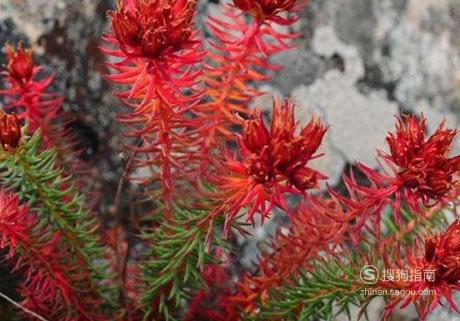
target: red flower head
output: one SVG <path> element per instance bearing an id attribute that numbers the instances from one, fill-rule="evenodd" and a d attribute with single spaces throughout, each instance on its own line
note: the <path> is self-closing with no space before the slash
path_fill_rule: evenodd
<path id="1" fill-rule="evenodd" d="M 67 123 L 71 122 L 71 117 L 61 110 L 62 103 L 64 99 L 50 89 L 54 79 L 54 75 L 42 75 L 43 66 L 34 64 L 33 57 L 33 49 L 24 49 L 23 45 L 20 43 L 15 51 L 10 45 L 6 47 L 8 62 L 6 72 L 2 72 L 5 88 L 0 91 L 4 104 L 3 109 L 7 112 L 16 114 L 18 119 L 27 123 L 28 132 L 32 134 L 40 128 L 44 146 L 55 145 L 59 152 L 63 147 L 67 153 L 72 152 L 74 144 L 73 139 L 69 139 L 71 135 L 65 128 Z M 9 116 L 8 121 L 10 128 L 13 128 L 12 123 L 13 116 Z M 2 115 L 1 122 L 6 121 Z M 5 128 L 5 123 L 1 125 Z M 70 159 L 73 157 L 64 157 Z M 69 143 L 63 143 L 69 141 Z"/>
<path id="2" fill-rule="evenodd" d="M 325 176 L 305 166 L 319 147 L 326 131 L 324 126 L 314 118 L 301 130 L 300 135 L 295 135 L 296 125 L 294 117 L 294 106 L 287 101 L 283 104 L 275 103 L 273 109 L 273 117 L 270 133 L 265 125 L 260 111 L 256 109 L 251 118 L 244 123 L 241 147 L 246 164 L 246 173 L 261 183 L 277 181 L 286 181 L 300 190 L 318 187 L 318 181 L 325 178 Z"/>
<path id="3" fill-rule="evenodd" d="M 385 157 L 399 167 L 397 175 L 402 186 L 413 189 L 423 197 L 425 201 L 432 199 L 438 200 L 446 195 L 457 181 L 453 175 L 460 170 L 460 155 L 449 159 L 449 153 L 457 131 L 452 129 L 444 129 L 444 122 L 441 124 L 433 135 L 427 138 L 425 137 L 426 121 L 422 114 L 422 118 L 419 120 L 413 116 L 409 116 L 398 120 L 396 127 L 396 133 L 390 133 L 386 139 L 389 145 L 391 154 Z"/>
<path id="4" fill-rule="evenodd" d="M 181 45 L 185 42 L 189 42 L 194 29 L 191 23 L 195 12 L 196 4 L 196 0 L 181 0 L 177 1 L 169 0 L 126 0 L 118 2 L 118 9 L 108 13 L 112 20 L 112 28 L 121 48 L 124 52 L 133 56 L 158 57 L 166 51 L 173 52 L 181 49 Z"/>
<path id="5" fill-rule="evenodd" d="M 425 243 L 424 254 L 418 243 L 415 243 L 411 251 L 408 252 L 407 265 L 402 268 L 413 273 L 413 277 L 409 276 L 409 280 L 382 281 L 378 284 L 384 288 L 392 288 L 400 290 L 411 290 L 410 295 L 405 297 L 397 296 L 391 298 L 386 308 L 386 315 L 390 315 L 395 306 L 401 303 L 401 309 L 412 303 L 414 303 L 419 313 L 421 321 L 425 319 L 429 312 L 433 310 L 438 304 L 442 304 L 443 298 L 447 301 L 450 307 L 459 313 L 460 311 L 456 305 L 452 298 L 452 292 L 460 290 L 460 221 L 455 221 L 444 232 L 433 237 L 428 238 Z M 432 290 L 428 295 L 422 296 L 423 290 Z M 422 255 L 416 256 L 421 251 Z M 419 277 L 415 278 L 418 273 Z"/>
<path id="6" fill-rule="evenodd" d="M 270 144 L 272 164 L 275 170 L 289 177 L 291 183 L 300 189 L 304 189 L 316 187 L 319 179 L 327 178 L 317 172 L 305 167 L 308 161 L 313 158 L 322 141 L 326 130 L 322 123 L 315 119 L 313 119 L 303 128 L 298 136 L 295 134 L 296 124 L 294 117 L 294 106 L 287 102 L 283 105 L 275 104 L 273 111 L 273 116 L 271 130 L 271 144 Z"/>
<path id="7" fill-rule="evenodd" d="M 117 10 L 108 13 L 112 23 L 112 29 L 110 33 L 105 34 L 103 38 L 109 46 L 102 46 L 101 50 L 108 56 L 112 56 L 118 61 L 106 64 L 115 72 L 106 77 L 115 83 L 126 86 L 126 90 L 116 93 L 117 97 L 129 101 L 129 106 L 135 109 L 140 101 L 142 106 L 148 103 L 155 107 L 153 100 L 158 98 L 168 105 L 187 106 L 201 97 L 202 91 L 197 85 L 201 69 L 193 67 L 202 61 L 204 54 L 201 48 L 202 42 L 198 35 L 199 33 L 192 23 L 196 8 L 197 0 L 119 0 Z M 142 113 L 152 114 L 152 109 L 146 111 L 142 108 Z M 190 91 L 194 93 L 185 95 L 183 91 Z"/>
<path id="8" fill-rule="evenodd" d="M 21 42 L 18 46 L 16 51 L 12 46 L 8 45 L 6 47 L 6 53 L 8 61 L 7 67 L 8 75 L 16 81 L 21 84 L 27 83 L 31 79 L 33 75 L 34 67 L 32 53 L 32 49 L 24 49 L 24 48 Z"/>
<path id="9" fill-rule="evenodd" d="M 325 126 L 316 119 L 313 119 L 296 135 L 297 124 L 294 119 L 294 107 L 288 100 L 284 103 L 275 102 L 273 108 L 273 114 L 271 130 L 266 127 L 260 111 L 256 110 L 249 119 L 244 122 L 242 137 L 238 140 L 242 158 L 238 161 L 228 156 L 223 164 L 218 164 L 218 172 L 213 180 L 220 189 L 225 205 L 220 210 L 227 212 L 227 223 L 236 215 L 241 208 L 250 205 L 249 217 L 251 221 L 256 211 L 260 211 L 263 217 L 268 215 L 271 208 L 275 205 L 288 210 L 282 195 L 287 192 L 302 194 L 305 190 L 318 187 L 318 181 L 327 178 L 322 174 L 308 167 L 307 163 L 311 160 L 319 147 L 326 131 Z M 269 207 L 265 206 L 265 201 L 269 201 Z"/>
<path id="10" fill-rule="evenodd" d="M 10 115 L 0 111 L 0 143 L 5 150 L 13 149 L 17 147 L 21 138 L 21 130 L 18 119 L 16 115 Z"/>
<path id="11" fill-rule="evenodd" d="M 460 280 L 460 221 L 454 221 L 444 233 L 428 239 L 425 246 L 425 258 L 427 265 L 436 271 L 434 283 L 438 283 L 445 282 L 445 283 L 457 285 Z"/>
<path id="12" fill-rule="evenodd" d="M 272 17 L 282 12 L 296 10 L 307 1 L 291 0 L 234 0 L 234 5 L 240 9 L 247 12 L 252 15 L 259 18 Z"/>

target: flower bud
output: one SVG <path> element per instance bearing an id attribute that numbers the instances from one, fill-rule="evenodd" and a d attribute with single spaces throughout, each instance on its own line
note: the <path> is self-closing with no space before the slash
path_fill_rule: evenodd
<path id="1" fill-rule="evenodd" d="M 19 124 L 19 120 L 16 115 L 12 115 L 1 112 L 0 115 L 0 142 L 3 148 L 7 150 L 13 149 L 17 147 L 21 138 L 21 129 Z"/>
<path id="2" fill-rule="evenodd" d="M 7 68 L 9 75 L 19 83 L 23 84 L 29 81 L 32 77 L 34 68 L 32 54 L 32 50 L 29 49 L 25 50 L 21 42 L 16 51 L 9 45 L 6 46 L 6 53 L 8 61 Z"/>

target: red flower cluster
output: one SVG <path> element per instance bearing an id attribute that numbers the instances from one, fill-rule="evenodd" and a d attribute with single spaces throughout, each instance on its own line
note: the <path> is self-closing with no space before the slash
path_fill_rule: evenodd
<path id="1" fill-rule="evenodd" d="M 457 134 L 457 130 L 444 128 L 444 122 L 440 124 L 434 134 L 429 137 L 425 136 L 426 125 L 424 116 L 419 120 L 414 116 L 408 116 L 403 119 L 399 119 L 396 128 L 396 133 L 390 133 L 386 139 L 390 148 L 390 155 L 381 153 L 383 158 L 393 169 L 396 175 L 394 185 L 402 188 L 406 199 L 413 210 L 418 211 L 420 202 L 427 206 L 431 206 L 435 203 L 444 199 L 446 195 L 458 182 L 456 175 L 460 170 L 460 155 L 449 157 L 453 141 Z"/>
<path id="2" fill-rule="evenodd" d="M 448 193 L 458 187 L 460 166 L 460 155 L 450 157 L 449 153 L 452 147 L 453 141 L 457 134 L 456 130 L 444 128 L 444 122 L 440 124 L 436 131 L 428 138 L 425 133 L 426 127 L 426 121 L 422 114 L 420 120 L 413 116 L 405 116 L 398 119 L 395 133 L 389 133 L 386 139 L 390 149 L 389 153 L 379 151 L 378 155 L 386 164 L 390 171 L 382 167 L 382 171 L 377 171 L 363 164 L 357 164 L 357 168 L 371 181 L 371 186 L 364 186 L 356 181 L 353 176 L 343 178 L 352 197 L 348 198 L 341 197 L 331 190 L 332 194 L 341 199 L 351 209 L 363 216 L 373 215 L 373 223 L 376 230 L 376 235 L 380 235 L 378 230 L 380 214 L 385 205 L 391 205 L 396 220 L 399 224 L 401 219 L 401 207 L 403 206 L 420 215 L 424 215 L 424 207 L 431 207 L 438 203 L 450 200 Z"/>
<path id="3" fill-rule="evenodd" d="M 399 281 L 387 282 L 383 281 L 379 282 L 379 286 L 386 288 L 390 288 L 410 290 L 412 294 L 407 297 L 392 297 L 385 310 L 388 316 L 397 304 L 401 304 L 401 308 L 414 303 L 419 313 L 421 321 L 425 319 L 429 312 L 433 310 L 438 304 L 442 304 L 442 299 L 445 298 L 451 308 L 460 313 L 460 311 L 452 297 L 452 290 L 460 291 L 460 221 L 455 221 L 444 232 L 433 237 L 428 238 L 425 243 L 424 255 L 415 258 L 413 254 L 419 252 L 419 246 L 416 244 L 409 254 L 408 262 L 411 269 L 415 269 L 421 272 L 426 271 L 432 271 L 434 274 L 432 278 L 423 278 L 417 281 Z M 418 291 L 426 289 L 432 290 L 429 295 L 425 296 L 420 295 Z"/>
<path id="4" fill-rule="evenodd" d="M 117 11 L 108 12 L 112 22 L 112 27 L 121 49 L 127 54 L 131 56 L 156 57 L 163 55 L 165 51 L 174 52 L 181 49 L 185 42 L 190 41 L 194 28 L 191 23 L 193 17 L 195 13 L 196 4 L 196 0 L 181 0 L 177 1 L 167 0 L 130 0 L 126 1 L 119 1 Z"/>
<path id="5" fill-rule="evenodd" d="M 191 22 L 195 14 L 196 0 L 119 0 L 117 11 L 112 11 L 108 14 L 112 21 L 112 31 L 104 35 L 102 39 L 115 48 L 101 47 L 102 51 L 108 56 L 120 58 L 119 62 L 106 64 L 116 72 L 116 74 L 108 75 L 108 79 L 116 83 L 129 86 L 129 90 L 116 93 L 119 98 L 135 101 L 142 101 L 142 105 L 146 104 L 159 97 L 169 105 L 183 105 L 197 99 L 196 94 L 186 98 L 181 93 L 181 88 L 194 88 L 200 72 L 190 67 L 202 60 L 201 41 L 197 38 L 198 32 Z"/>
<path id="6" fill-rule="evenodd" d="M 301 0 L 238 0 L 234 0 L 234 5 L 240 9 L 260 19 L 272 18 L 278 15 L 279 13 L 284 12 L 296 10 L 307 1 Z"/>
<path id="7" fill-rule="evenodd" d="M 426 120 L 423 116 L 419 121 L 413 116 L 406 117 L 405 120 L 399 119 L 396 128 L 396 133 L 390 133 L 386 140 L 387 140 L 392 155 L 388 157 L 398 168 L 398 179 L 404 187 L 416 190 L 425 200 L 443 198 L 456 182 L 453 176 L 456 172 L 460 171 L 460 155 L 449 159 L 449 154 L 453 140 L 458 132 L 452 129 L 444 129 L 444 123 L 441 123 L 433 135 L 427 138 L 425 136 L 426 124 Z"/>
<path id="8" fill-rule="evenodd" d="M 222 205 L 212 214 L 226 213 L 227 226 L 243 207 L 250 206 L 248 220 L 253 221 L 255 213 L 259 211 L 263 220 L 275 205 L 287 211 L 287 205 L 283 197 L 284 193 L 303 194 L 305 190 L 318 187 L 318 182 L 326 178 L 326 176 L 317 171 L 307 167 L 308 162 L 313 158 L 323 139 L 326 129 L 324 125 L 314 118 L 296 135 L 297 124 L 294 118 L 294 106 L 287 100 L 283 103 L 275 102 L 273 106 L 273 114 L 270 132 L 262 119 L 262 113 L 256 110 L 250 118 L 244 122 L 242 136 L 239 140 L 240 160 L 228 157 L 222 162 L 217 164 L 217 173 L 212 179 L 219 191 L 216 197 Z M 268 200 L 269 206 L 265 204 Z"/>
<path id="9" fill-rule="evenodd" d="M 308 161 L 312 159 L 320 145 L 326 130 L 321 123 L 313 118 L 301 131 L 299 136 L 295 135 L 296 123 L 294 117 L 294 106 L 287 101 L 283 104 L 275 103 L 273 109 L 271 131 L 269 132 L 263 120 L 261 111 L 257 111 L 244 123 L 242 139 L 242 151 L 247 161 L 246 172 L 258 182 L 263 183 L 270 181 L 287 179 L 289 183 L 300 190 L 304 190 L 318 187 L 318 181 L 327 178 L 320 173 L 307 167 Z"/>
<path id="10" fill-rule="evenodd" d="M 59 165 L 63 167 L 68 174 L 77 175 L 81 185 L 93 184 L 88 180 L 83 181 L 83 175 L 88 173 L 89 169 L 79 158 L 81 151 L 77 149 L 78 142 L 74 135 L 68 130 L 68 125 L 73 121 L 73 117 L 62 110 L 62 104 L 64 99 L 54 92 L 50 92 L 50 87 L 54 79 L 53 74 L 40 79 L 39 72 L 44 68 L 34 63 L 31 49 L 25 49 L 20 43 L 16 51 L 10 46 L 6 47 L 8 62 L 6 72 L 1 73 L 5 81 L 5 89 L 0 89 L 0 96 L 4 97 L 4 110 L 14 113 L 20 121 L 25 121 L 29 134 L 33 134 L 39 129 L 44 148 L 55 147 L 57 151 L 57 158 Z M 19 142 L 21 134 L 16 116 L 0 117 L 0 122 L 3 128 L 1 134 L 1 144 L 5 148 L 5 144 L 12 148 L 16 147 Z"/>
<path id="11" fill-rule="evenodd" d="M 9 45 L 6 46 L 6 54 L 8 61 L 7 68 L 8 74 L 20 84 L 24 84 L 30 81 L 33 75 L 34 71 L 34 67 L 32 54 L 33 54 L 31 49 L 25 50 L 22 43 L 20 43 L 16 52 L 14 48 Z"/>
<path id="12" fill-rule="evenodd" d="M 16 51 L 10 46 L 6 47 L 8 62 L 6 73 L 3 73 L 8 87 L 4 90 L 0 90 L 0 95 L 4 95 L 6 103 L 5 110 L 17 112 L 19 119 L 27 121 L 30 134 L 40 128 L 45 145 L 49 146 L 62 138 L 62 131 L 59 125 L 65 123 L 58 115 L 60 111 L 63 99 L 55 94 L 47 92 L 53 80 L 53 76 L 49 76 L 41 80 L 34 80 L 41 69 L 41 67 L 34 64 L 32 57 L 32 49 L 25 50 L 21 43 Z"/>
<path id="13" fill-rule="evenodd" d="M 21 130 L 18 117 L 15 115 L 10 115 L 0 111 L 0 143 L 5 150 L 13 149 L 18 146 L 21 138 Z"/>
<path id="14" fill-rule="evenodd" d="M 455 221 L 443 234 L 430 238 L 426 242 L 425 259 L 429 266 L 436 270 L 436 278 L 435 282 L 446 282 L 450 284 L 458 284 L 460 280 L 460 221 Z"/>

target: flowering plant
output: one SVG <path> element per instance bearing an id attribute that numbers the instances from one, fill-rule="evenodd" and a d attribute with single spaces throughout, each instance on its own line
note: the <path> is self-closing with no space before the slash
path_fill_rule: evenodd
<path id="1" fill-rule="evenodd" d="M 81 163 L 76 142 L 68 125 L 72 118 L 60 108 L 64 99 L 49 89 L 54 77 L 44 75 L 43 68 L 35 63 L 33 51 L 21 45 L 5 47 L 8 62 L 2 72 L 0 127 L 0 261 L 18 276 L 17 292 L 19 303 L 0 292 L 0 296 L 14 304 L 13 312 L 23 319 L 47 321 L 119 321 L 162 320 L 209 321 L 331 319 L 335 313 L 347 312 L 354 303 L 364 310 L 375 295 L 362 294 L 370 285 L 385 298 L 385 318 L 389 319 L 395 308 L 414 304 L 422 320 L 445 300 L 453 310 L 460 312 L 451 293 L 460 287 L 460 227 L 457 208 L 460 197 L 460 156 L 450 153 L 458 131 L 441 124 L 432 135 L 427 135 L 425 116 L 407 115 L 397 117 L 395 129 L 386 136 L 387 151 L 377 151 L 380 169 L 357 163 L 354 172 L 344 176 L 345 194 L 326 184 L 328 177 L 313 167 L 311 160 L 321 157 L 319 149 L 329 127 L 317 116 L 302 126 L 295 118 L 295 106 L 290 98 L 274 101 L 269 121 L 258 107 L 249 108 L 254 98 L 262 94 L 257 84 L 269 79 L 280 66 L 272 65 L 271 56 L 292 48 L 298 33 L 280 31 L 279 26 L 293 26 L 307 0 L 238 0 L 222 5 L 222 17 L 209 17 L 206 25 L 213 39 L 206 43 L 194 22 L 197 0 L 118 0 L 116 9 L 107 13 L 111 29 L 102 36 L 101 50 L 108 60 L 106 79 L 115 86 L 114 95 L 126 109 L 116 115 L 126 142 L 122 149 L 129 155 L 113 205 L 117 212 L 125 181 L 135 184 L 137 193 L 127 200 L 143 209 L 142 223 L 137 224 L 128 216 L 101 224 L 87 186 L 89 169 Z M 250 237 L 253 226 L 262 226 L 276 213 L 281 213 L 290 223 L 279 227 L 258 255 L 251 258 L 255 268 L 241 269 L 235 251 L 236 239 Z M 430 280 L 398 277 L 379 278 L 379 270 L 430 269 Z M 402 298 L 389 290 L 417 291 Z"/>

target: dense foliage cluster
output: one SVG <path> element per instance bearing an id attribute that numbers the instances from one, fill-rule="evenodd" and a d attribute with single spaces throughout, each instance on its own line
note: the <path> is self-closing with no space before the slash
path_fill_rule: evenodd
<path id="1" fill-rule="evenodd" d="M 99 321 L 183 320 L 187 321 L 290 320 L 330 319 L 335 313 L 348 312 L 352 304 L 365 308 L 379 294 L 363 295 L 368 287 L 385 294 L 385 318 L 390 318 L 394 308 L 414 304 L 422 320 L 443 301 L 460 313 L 451 294 L 460 288 L 460 223 L 456 219 L 460 197 L 460 155 L 450 155 L 458 131 L 441 124 L 431 136 L 427 134 L 425 116 L 403 115 L 397 118 L 395 128 L 386 138 L 388 150 L 375 152 L 381 166 L 377 169 L 358 163 L 343 179 L 345 193 L 325 184 L 327 176 L 312 167 L 310 160 L 323 156 L 318 152 L 328 127 L 316 116 L 302 126 L 295 118 L 295 107 L 289 98 L 274 101 L 271 117 L 266 117 L 258 107 L 250 108 L 252 100 L 261 94 L 258 84 L 269 79 L 280 66 L 272 65 L 271 56 L 290 49 L 299 35 L 291 31 L 307 1 L 295 0 L 235 0 L 230 4 L 221 4 L 222 15 L 207 18 L 207 28 L 213 39 L 206 43 L 194 22 L 197 0 L 119 0 L 116 9 L 109 12 L 110 30 L 102 36 L 101 49 L 107 59 L 107 78 L 116 88 L 114 94 L 126 109 L 116 116 L 126 138 L 124 150 L 129 157 L 120 183 L 135 184 L 139 195 L 125 194 L 145 210 L 141 224 L 131 224 L 130 217 L 103 223 L 115 233 L 107 233 L 101 225 L 88 188 L 88 170 L 80 161 L 76 141 L 67 125 L 72 118 L 61 109 L 63 98 L 49 89 L 54 79 L 34 62 L 32 50 L 20 44 L 4 48 L 8 61 L 1 74 L 0 151 L 0 262 L 19 278 L 16 291 L 21 299 L 12 310 L 12 320 Z M 236 239 L 250 237 L 253 227 L 262 225 L 276 213 L 284 215 L 290 224 L 280 227 L 254 260 L 255 269 L 240 269 L 234 250 Z M 431 279 L 377 279 L 370 285 L 359 278 L 363 267 L 371 265 L 380 270 L 431 270 Z M 395 295 L 390 290 L 416 290 L 408 295 Z"/>

